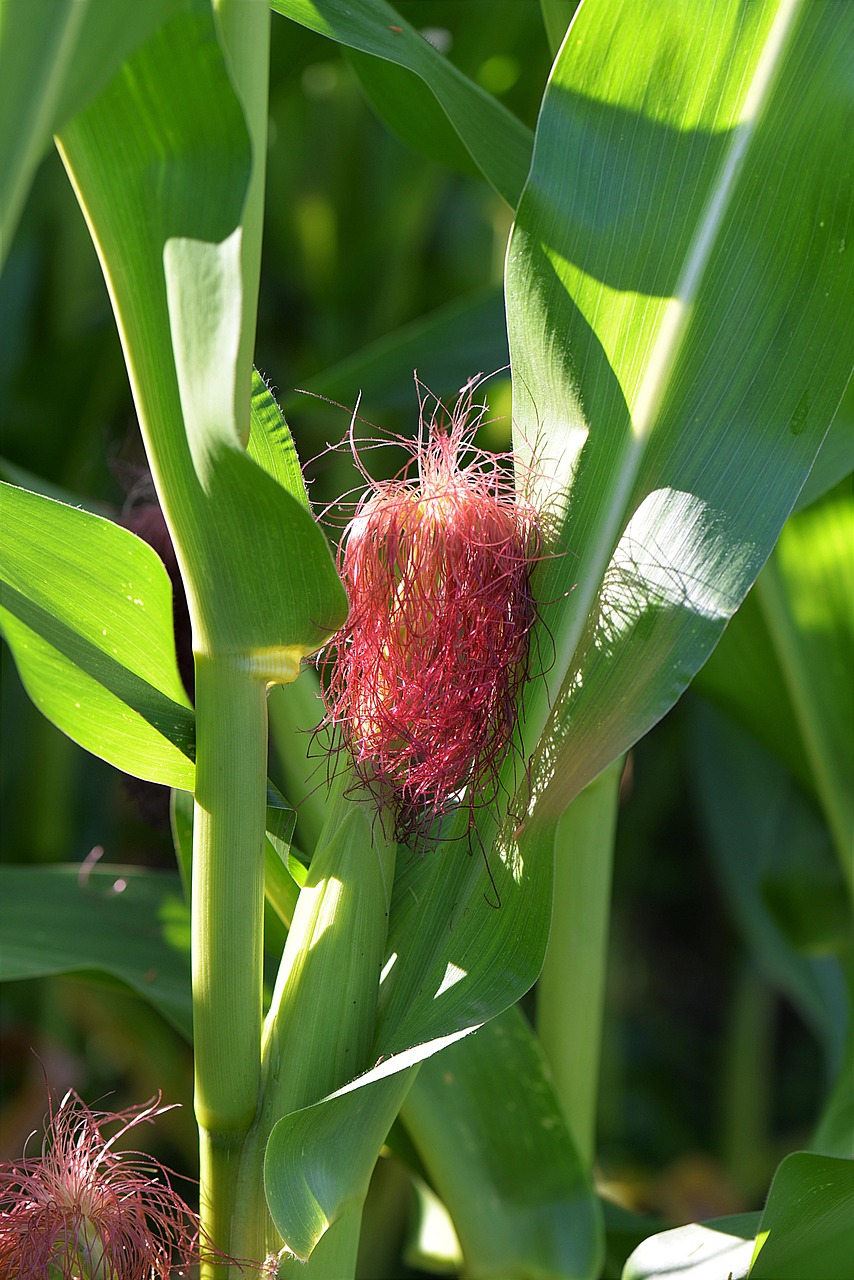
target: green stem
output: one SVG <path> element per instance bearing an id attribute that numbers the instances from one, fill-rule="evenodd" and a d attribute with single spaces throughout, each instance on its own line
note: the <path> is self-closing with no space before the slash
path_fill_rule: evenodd
<path id="1" fill-rule="evenodd" d="M 243 1140 L 255 1117 L 259 1097 L 263 938 L 264 850 L 267 759 L 267 716 L 264 684 L 240 670 L 235 658 L 213 658 L 201 653 L 196 660 L 197 773 L 192 904 L 193 977 L 196 1113 L 200 1130 L 200 1192 L 203 1229 L 220 1249 L 231 1251 L 234 1190 Z M 242 316 L 235 407 L 238 428 L 247 440 L 263 222 L 268 102 L 270 12 L 267 4 L 213 0 L 220 42 L 236 92 L 241 102 L 252 144 L 252 171 L 242 218 Z M 202 1276 L 224 1276 L 221 1268 L 203 1267 Z"/>
<path id="2" fill-rule="evenodd" d="M 576 1146 L 589 1167 L 595 1154 L 596 1110 L 604 1003 L 613 851 L 619 783 L 623 760 L 615 762 L 576 797 L 559 822 L 555 840 L 555 888 L 551 931 L 544 966 L 537 988 L 537 1030 L 553 1073 L 557 1093 Z"/>
<path id="3" fill-rule="evenodd" d="M 229 1250 L 231 1210 L 239 1151 L 257 1110 L 260 1079 L 265 807 L 266 799 L 266 709 L 264 685 L 236 668 L 232 659 L 196 654 L 197 780 L 195 802 L 192 891 L 192 971 L 195 1060 L 195 1108 L 200 1130 L 202 1224 L 207 1235 L 220 1249 Z"/>

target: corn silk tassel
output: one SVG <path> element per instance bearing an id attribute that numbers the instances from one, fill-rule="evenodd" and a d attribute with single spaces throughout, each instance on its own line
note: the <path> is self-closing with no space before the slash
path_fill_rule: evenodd
<path id="1" fill-rule="evenodd" d="M 359 779 L 379 801 L 381 813 L 392 811 L 397 839 L 425 838 L 435 821 L 462 802 L 469 807 L 471 831 L 475 808 L 495 798 L 500 764 L 511 746 L 521 690 L 529 671 L 529 639 L 537 614 L 529 576 L 541 553 L 542 539 L 537 511 L 516 496 L 511 455 L 497 455 L 475 448 L 472 440 L 486 410 L 472 401 L 480 376 L 464 386 L 451 414 L 439 403 L 425 423 L 426 394 L 417 380 L 421 413 L 418 441 L 401 441 L 413 456 L 394 480 L 372 483 L 358 504 L 342 540 L 338 566 L 351 603 L 347 622 L 324 655 L 326 724 L 339 728 Z"/>
<path id="2" fill-rule="evenodd" d="M 50 1117 L 41 1154 L 0 1165 L 0 1280 L 166 1280 L 189 1275 L 189 1266 L 203 1255 L 226 1261 L 216 1250 L 200 1248 L 198 1219 L 170 1185 L 165 1168 L 152 1157 L 136 1151 L 116 1150 L 114 1145 L 138 1124 L 152 1121 L 171 1108 L 160 1105 L 160 1099 L 113 1113 L 90 1110 L 73 1090 L 67 1093 Z M 117 1130 L 108 1138 L 103 1131 L 110 1126 Z"/>

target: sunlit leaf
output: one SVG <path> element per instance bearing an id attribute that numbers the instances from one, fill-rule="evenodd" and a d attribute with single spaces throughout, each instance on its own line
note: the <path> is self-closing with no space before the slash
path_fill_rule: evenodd
<path id="1" fill-rule="evenodd" d="M 746 1280 L 752 1254 L 759 1214 L 746 1214 L 707 1223 L 692 1223 L 651 1236 L 632 1253 L 622 1273 L 622 1280 L 723 1280 Z"/>
<path id="2" fill-rule="evenodd" d="M 357 1080 L 358 1093 L 342 1092 L 314 1106 L 289 1114 L 276 1124 L 268 1142 L 264 1162 L 265 1191 L 273 1219 L 295 1257 L 304 1261 L 318 1249 L 318 1263 L 322 1263 L 322 1249 L 336 1250 L 336 1232 L 348 1214 L 359 1214 L 378 1152 L 411 1084 L 412 1073 L 400 1072 L 375 1082 L 368 1089 Z"/>
<path id="3" fill-rule="evenodd" d="M 243 310 L 241 272 L 243 202 L 251 170 L 251 153 L 242 111 L 229 80 L 209 8 L 193 4 L 135 52 L 95 102 L 69 125 L 61 137 L 62 153 L 90 225 L 110 289 L 161 501 L 181 558 L 198 647 L 245 654 L 272 678 L 293 678 L 301 655 L 317 647 L 344 619 L 347 603 L 323 534 L 298 499 L 241 450 L 244 394 L 247 422 L 249 386 L 242 387 L 238 371 Z"/>
<path id="4" fill-rule="evenodd" d="M 5 484 L 0 485 L 0 622 L 27 691 L 41 711 L 76 742 L 117 767 L 145 779 L 187 789 L 193 786 L 194 717 L 177 669 L 172 622 L 172 585 L 158 555 L 132 533 L 98 516 Z"/>
<path id="5" fill-rule="evenodd" d="M 396 875 L 389 932 L 387 965 L 381 992 L 376 1051 L 389 1057 L 419 1045 L 419 1055 L 430 1053 L 442 1037 L 463 1033 L 503 1011 L 531 986 L 540 972 L 548 936 L 548 907 L 553 871 L 554 825 L 534 824 L 505 848 L 483 855 L 476 842 L 468 849 L 464 820 L 439 847 L 423 858 L 410 857 Z"/>
<path id="6" fill-rule="evenodd" d="M 829 1157 L 808 1152 L 798 1152 L 787 1157 L 776 1171 L 757 1234 L 755 1251 L 749 1273 L 751 1280 L 801 1280 L 808 1275 L 811 1280 L 848 1280 L 854 1255 L 854 1160 Z"/>
<path id="7" fill-rule="evenodd" d="M 266 385 L 258 371 L 254 369 L 250 418 L 250 435 L 247 451 L 250 457 L 310 513 L 311 509 L 296 450 L 288 425 L 271 391 Z"/>
<path id="8" fill-rule="evenodd" d="M 507 265 L 507 306 L 514 379 L 514 419 L 522 451 L 535 450 L 535 489 L 559 526 L 555 558 L 544 563 L 539 584 L 556 656 L 543 693 L 535 691 L 528 708 L 527 741 L 532 745 L 549 718 L 535 787 L 548 814 L 559 811 L 586 782 L 665 714 L 704 660 L 765 560 L 821 444 L 850 375 L 850 353 L 843 338 L 852 296 L 851 197 L 845 124 L 849 77 L 844 50 L 852 32 L 850 9 L 825 0 L 773 0 L 750 7 L 717 0 L 686 11 L 674 5 L 587 0 L 574 20 L 552 74 L 539 121 L 531 176 L 519 207 Z"/>
<path id="9" fill-rule="evenodd" d="M 565 1280 L 598 1275 L 601 1258 L 601 1226 L 598 1204 L 559 1107 L 542 1052 L 527 1022 L 517 1008 L 512 1009 L 423 1063 L 405 1102 L 401 1116 L 436 1190 L 450 1210 L 464 1254 L 466 1273 L 475 1276 L 537 1277 Z M 484 1205 L 501 1205 L 496 1214 L 484 1213 Z"/>

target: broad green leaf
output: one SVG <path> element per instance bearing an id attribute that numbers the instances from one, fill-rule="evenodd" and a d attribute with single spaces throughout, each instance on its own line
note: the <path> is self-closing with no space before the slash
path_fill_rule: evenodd
<path id="1" fill-rule="evenodd" d="M 0 266 L 11 243 L 18 217 L 37 165 L 51 144 L 52 133 L 101 89 L 130 51 L 153 31 L 176 6 L 176 0 L 150 0 L 144 6 L 129 0 L 4 0 L 0 20 L 0 210 L 2 214 L 2 234 L 0 238 Z"/>
<path id="2" fill-rule="evenodd" d="M 381 990 L 376 1052 L 390 1058 L 414 1049 L 420 1057 L 429 1056 L 444 1037 L 462 1035 L 508 1008 L 531 986 L 540 972 L 548 936 L 555 825 L 535 822 L 504 846 L 493 846 L 494 827 L 489 816 L 484 814 L 469 848 L 465 816 L 434 851 L 409 856 L 396 874 L 389 931 L 387 958 Z"/>
<path id="3" fill-rule="evenodd" d="M 398 65 L 374 76 L 360 68 L 370 79 L 372 96 L 382 95 L 382 101 L 403 101 L 403 108 L 394 112 L 395 128 L 408 138 L 407 121 L 412 124 L 412 141 L 417 147 L 423 139 L 429 122 L 431 136 L 431 153 L 455 167 L 459 162 L 459 146 L 448 139 L 448 129 L 434 103 L 438 104 L 477 167 L 512 208 L 516 206 L 530 163 L 531 141 L 530 131 L 497 101 L 459 71 L 384 0 L 271 0 L 271 9 L 352 49 Z M 424 83 L 412 86 L 410 72 Z"/>
<path id="4" fill-rule="evenodd" d="M 705 0 L 688 11 L 662 0 L 641 7 L 628 0 L 587 0 L 576 16 L 553 70 L 538 125 L 531 175 L 519 207 L 507 263 L 508 322 L 514 378 L 514 419 L 522 452 L 536 457 L 533 488 L 550 513 L 557 555 L 537 575 L 544 622 L 554 640 L 556 661 L 526 707 L 526 739 L 531 747 L 549 722 L 534 769 L 538 803 L 548 817 L 559 812 L 590 778 L 648 729 L 672 705 L 711 650 L 772 547 L 835 413 L 850 374 L 850 349 L 844 338 L 852 301 L 852 195 L 845 126 L 849 76 L 845 51 L 854 32 L 854 11 L 831 0 L 769 0 L 746 8 L 733 0 Z"/>
<path id="5" fill-rule="evenodd" d="M 854 667 L 850 658 L 854 649 L 854 477 L 850 477 L 819 500 L 790 519 L 756 588 L 812 769 L 816 788 L 833 835 L 840 863 L 854 900 Z"/>
<path id="6" fill-rule="evenodd" d="M 83 867 L 65 864 L 41 867 L 0 867 L 0 935 L 3 941 L 0 979 L 7 981 L 67 973 L 107 975 L 126 984 L 160 1011 L 188 1041 L 193 1037 L 189 965 L 190 925 L 178 875 L 118 866 Z"/>
<path id="7" fill-rule="evenodd" d="M 811 1280 L 849 1280 L 854 1253 L 854 1160 L 829 1157 L 808 1152 L 798 1152 L 787 1157 L 777 1169 L 759 1226 L 753 1259 L 749 1272 L 750 1280 L 801 1280 L 808 1275 Z"/>
<path id="8" fill-rule="evenodd" d="M 426 157 L 459 172 L 478 177 L 483 175 L 425 80 L 414 76 L 401 64 L 348 49 L 346 55 L 373 109 L 395 135 Z"/>
<path id="9" fill-rule="evenodd" d="M 293 679 L 300 656 L 318 646 L 344 619 L 347 603 L 324 536 L 299 500 L 241 450 L 242 387 L 238 371 L 242 317 L 242 209 L 251 170 L 250 146 L 241 108 L 230 84 L 209 8 L 194 3 L 133 55 L 96 101 L 62 133 L 61 149 L 92 232 L 110 290 L 161 502 L 173 533 L 188 592 L 197 648 L 244 654 L 261 677 Z"/>
<path id="10" fill-rule="evenodd" d="M 537 1277 L 567 1280 L 598 1275 L 603 1246 L 599 1206 L 557 1100 L 541 1048 L 519 1009 L 513 1008 L 422 1064 L 400 1114 L 434 1186 L 449 1211 L 464 1253 L 466 1274 L 475 1277 Z M 496 1212 L 484 1213 L 484 1205 L 497 1205 Z"/>
<path id="11" fill-rule="evenodd" d="M 410 1086 L 415 1072 L 401 1072 L 386 1078 L 374 1079 L 370 1088 L 364 1088 L 366 1081 L 355 1081 L 348 1091 L 342 1091 L 318 1104 L 287 1115 L 275 1125 L 267 1145 L 264 1161 L 264 1186 L 271 1214 L 290 1251 L 303 1262 L 315 1251 L 338 1249 L 337 1230 L 343 1240 L 354 1237 L 345 1219 L 359 1213 L 380 1148 Z M 326 1270 L 326 1274 L 348 1274 L 339 1256 L 339 1270 Z"/>
<path id="12" fill-rule="evenodd" d="M 186 789 L 193 787 L 194 717 L 177 669 L 173 635 L 171 582 L 157 554 L 133 534 L 104 518 L 2 483 L 0 490 L 0 622 L 28 693 L 38 708 L 77 743 L 124 771 L 151 781 Z"/>
<path id="13" fill-rule="evenodd" d="M 464 829 L 452 840 L 398 868 L 389 918 L 389 937 L 380 988 L 380 1016 L 370 1057 L 378 1065 L 352 1083 L 339 1099 L 285 1115 L 274 1130 L 277 1145 L 268 1147 L 265 1176 L 271 1212 L 289 1249 L 302 1258 L 314 1249 L 344 1250 L 353 1232 L 347 1214 L 363 1199 L 369 1173 L 409 1084 L 412 1068 L 506 1008 L 533 983 L 542 961 L 548 928 L 547 904 L 554 829 L 534 830 L 519 849 L 515 844 L 490 862 L 489 872 L 477 851 L 466 853 Z M 329 1026 L 328 975 L 356 969 L 355 959 L 337 963 L 337 948 L 327 943 L 300 994 L 321 1024 Z M 324 1053 L 322 1067 L 307 1054 L 288 1084 L 288 1091 L 304 1089 L 306 1071 L 314 1094 L 337 1069 L 323 1038 L 314 1041 L 301 1021 L 302 1044 Z M 318 928 L 334 901 L 337 921 L 344 908 L 346 876 L 339 871 L 324 888 L 325 898 L 317 898 Z M 334 1040 L 341 1069 L 347 1061 L 356 1068 L 360 1054 L 339 1058 L 348 1041 L 337 1028 Z M 329 1135 L 345 1131 L 352 1151 L 346 1159 Z M 362 879 L 375 857 L 367 843 L 359 852 Z M 339 978 L 332 978 L 339 1001 L 348 993 Z M 335 1028 L 346 1011 L 331 1017 Z M 343 931 L 339 946 L 350 946 Z M 278 1027 L 277 1037 L 286 1036 L 286 1027 Z M 296 1014 L 285 1004 L 289 1020 Z"/>
<path id="14" fill-rule="evenodd" d="M 773 757 L 711 707 L 696 706 L 692 733 L 693 779 L 714 865 L 733 917 L 762 974 L 789 997 L 820 1040 L 831 1065 L 838 1062 L 846 1032 L 846 994 L 840 966 L 831 955 L 803 955 L 794 950 L 778 919 L 769 909 L 765 886 L 779 881 L 787 866 L 817 867 L 818 895 L 812 885 L 799 904 L 802 934 L 819 933 L 827 927 L 827 906 L 833 928 L 838 907 L 824 894 L 827 860 L 831 853 L 826 831 L 799 793 L 790 776 Z"/>
<path id="15" fill-rule="evenodd" d="M 707 1223 L 692 1223 L 651 1236 L 636 1249 L 627 1261 L 622 1274 L 622 1280 L 724 1280 L 746 1280 L 752 1254 L 759 1214 L 744 1214 Z"/>
<path id="16" fill-rule="evenodd" d="M 324 1102 L 286 1116 L 277 1127 L 276 1157 L 268 1153 L 266 1175 L 271 1211 L 289 1248 L 302 1257 L 313 1248 L 337 1248 L 335 1241 L 324 1241 L 328 1223 L 336 1223 L 336 1239 L 345 1240 L 344 1209 L 363 1195 L 364 1161 L 371 1167 L 400 1100 L 395 1090 L 408 1088 L 409 1069 L 503 1010 L 531 986 L 539 971 L 547 937 L 554 829 L 535 824 L 499 854 L 490 854 L 488 867 L 476 843 L 468 850 L 464 822 L 455 837 L 421 855 L 399 850 L 380 993 L 380 1014 L 373 1046 L 366 1057 L 378 1065 L 354 1081 L 328 1118 Z M 323 885 L 324 896 L 299 899 L 305 911 L 313 900 L 323 945 L 307 948 L 315 963 L 305 969 L 307 984 L 298 994 L 312 1011 L 308 1022 L 299 1023 L 306 1058 L 285 1082 L 297 1105 L 335 1082 L 336 1065 L 323 1037 L 329 1033 L 328 983 L 333 981 L 337 1001 L 347 996 L 340 975 L 355 968 L 354 958 L 337 961 L 337 945 L 348 947 L 342 922 L 350 911 L 348 881 L 357 865 L 363 894 L 375 857 L 365 834 L 354 850 L 356 863 L 331 867 Z M 327 1136 L 346 1123 L 358 1164 L 340 1158 Z M 333 904 L 343 936 L 334 948 L 322 923 Z M 349 1043 L 338 1027 L 345 1013 L 331 1015 L 336 1053 Z M 352 1053 L 337 1065 L 357 1069 L 359 1053 Z M 299 1174 L 309 1149 L 311 1176 Z M 282 1008 L 288 1019 L 298 1016 L 286 1001 Z M 311 1053 L 322 1052 L 322 1064 L 312 1065 Z M 312 881 L 322 869 L 312 861 Z M 282 973 L 290 971 L 288 951 Z M 349 835 L 359 836 L 351 820 Z"/>

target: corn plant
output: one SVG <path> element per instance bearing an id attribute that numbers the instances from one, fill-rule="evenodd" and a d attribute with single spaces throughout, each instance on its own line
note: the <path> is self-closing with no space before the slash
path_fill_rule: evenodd
<path id="1" fill-rule="evenodd" d="M 5 978 L 94 970 L 125 982 L 192 1042 L 200 1158 L 200 1239 L 184 1253 L 213 1275 L 354 1276 L 369 1180 L 391 1131 L 451 1218 L 460 1253 L 443 1264 L 477 1277 L 667 1276 L 844 1277 L 852 1245 L 852 1052 L 843 997 L 854 888 L 850 670 L 854 438 L 851 431 L 852 197 L 849 89 L 854 13 L 835 0 L 541 0 L 542 43 L 552 60 L 533 131 L 447 57 L 384 0 L 4 0 L 0 33 L 0 166 L 6 255 L 41 157 L 54 138 L 106 279 L 149 466 L 190 613 L 194 675 L 192 701 L 177 667 L 171 583 L 159 555 L 136 534 L 9 465 L 2 488 L 2 633 L 36 708 L 78 744 L 128 775 L 170 787 L 178 873 L 157 877 L 104 867 L 4 868 Z M 291 432 L 254 352 L 266 186 L 270 22 L 295 39 L 303 27 L 343 47 L 374 108 L 415 151 L 489 185 L 511 220 L 502 290 L 512 384 L 512 450 L 501 459 L 473 450 L 478 367 L 462 371 L 460 404 L 413 396 L 413 475 L 372 482 L 336 553 L 310 502 Z M 782 1160 L 761 1213 L 663 1231 L 639 1227 L 616 1263 L 595 1183 L 596 1124 L 614 833 L 622 760 L 694 682 L 718 707 L 695 717 L 699 787 L 739 928 L 821 1027 L 835 1077 L 809 1149 Z M 84 1210 L 38 1267 L 23 1230 L 39 1194 L 30 1165 L 4 1181 L 1 1275 L 168 1276 L 170 1239 L 135 1262 L 92 1247 L 98 1221 Z M 764 827 L 779 776 L 799 778 L 824 842 L 817 862 Z M 465 353 L 476 350 L 482 300 L 436 322 Z M 402 333 L 375 378 L 412 379 L 412 342 Z M 187 898 L 190 953 L 165 923 Z M 268 780 L 268 727 L 282 762 L 283 792 Z M 276 980 L 264 998 L 264 965 L 279 937 Z M 372 464 L 354 415 L 353 450 L 367 474 Z M 537 983 L 536 1026 L 517 1006 Z M 513 22 L 514 5 L 496 5 L 488 20 Z M 333 374 L 314 387 L 341 395 Z"/>

